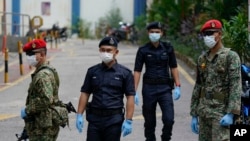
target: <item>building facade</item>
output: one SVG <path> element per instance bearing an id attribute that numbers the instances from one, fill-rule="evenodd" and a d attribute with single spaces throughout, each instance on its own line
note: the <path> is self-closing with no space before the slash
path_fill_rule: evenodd
<path id="1" fill-rule="evenodd" d="M 95 25 L 101 17 L 105 17 L 112 8 L 119 8 L 121 12 L 121 15 L 124 21 L 132 23 L 136 17 L 146 13 L 147 0 L 0 0 L 0 16 L 2 17 L 0 20 L 2 27 L 0 33 L 1 34 L 5 33 L 2 31 L 5 30 L 6 34 L 23 36 L 28 31 L 29 27 L 29 21 L 35 16 L 40 16 L 43 20 L 43 25 L 39 28 L 51 28 L 53 24 L 58 23 L 60 27 L 64 26 L 71 27 L 77 23 L 79 18 L 80 18 L 90 23 L 93 30 Z M 4 20 L 3 16 L 4 11 L 6 15 Z M 6 28 L 4 25 L 4 21 L 6 21 Z"/>

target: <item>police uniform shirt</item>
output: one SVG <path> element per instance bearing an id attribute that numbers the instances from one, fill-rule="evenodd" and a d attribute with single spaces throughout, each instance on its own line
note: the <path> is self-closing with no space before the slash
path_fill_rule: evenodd
<path id="1" fill-rule="evenodd" d="M 91 106 L 97 108 L 109 109 L 110 108 L 122 108 L 124 105 L 123 100 L 124 94 L 127 96 L 131 95 L 135 95 L 134 82 L 132 72 L 127 68 L 117 63 L 116 63 L 110 68 L 108 68 L 105 64 L 101 63 L 103 64 L 98 64 L 88 69 L 85 79 L 84 83 L 81 88 L 81 92 L 85 92 L 89 94 L 93 93 L 92 103 Z"/>
<path id="2" fill-rule="evenodd" d="M 145 66 L 146 70 L 144 76 L 144 78 L 157 79 L 164 79 L 169 78 L 169 67 L 171 68 L 175 68 L 177 67 L 177 63 L 176 59 L 172 45 L 166 45 L 168 44 L 164 42 L 160 42 L 159 46 L 157 48 L 153 46 L 153 44 L 152 43 L 148 43 L 138 49 L 136 57 L 134 71 L 142 72 L 143 65 L 145 62 Z"/>

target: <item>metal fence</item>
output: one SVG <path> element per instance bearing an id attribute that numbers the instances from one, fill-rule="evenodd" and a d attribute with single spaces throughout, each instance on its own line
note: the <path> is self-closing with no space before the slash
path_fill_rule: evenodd
<path id="1" fill-rule="evenodd" d="M 0 30 L 0 35 L 20 36 L 22 37 L 27 35 L 26 34 L 30 31 L 30 16 L 26 14 L 17 13 L 9 12 L 2 12 L 0 11 Z"/>

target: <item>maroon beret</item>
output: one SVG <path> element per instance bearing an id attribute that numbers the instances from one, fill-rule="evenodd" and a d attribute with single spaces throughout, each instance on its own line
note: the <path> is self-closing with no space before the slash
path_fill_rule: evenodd
<path id="1" fill-rule="evenodd" d="M 35 39 L 27 43 L 23 46 L 23 51 L 25 52 L 38 51 L 42 49 L 46 49 L 46 42 L 42 39 Z"/>
<path id="2" fill-rule="evenodd" d="M 204 30 L 211 29 L 221 29 L 222 27 L 222 25 L 220 21 L 215 19 L 211 19 L 213 20 L 209 20 L 202 26 L 201 31 L 202 33 Z"/>

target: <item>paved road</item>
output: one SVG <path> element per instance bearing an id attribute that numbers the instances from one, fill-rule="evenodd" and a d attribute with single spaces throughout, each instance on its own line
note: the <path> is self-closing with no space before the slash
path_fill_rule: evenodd
<path id="1" fill-rule="evenodd" d="M 98 41 L 94 40 L 87 40 L 83 43 L 81 40 L 73 39 L 69 39 L 69 41 L 60 44 L 58 49 L 49 49 L 49 56 L 51 64 L 57 68 L 61 81 L 59 92 L 60 98 L 65 102 L 71 101 L 77 109 L 78 99 L 80 95 L 80 89 L 88 67 L 100 62 L 100 59 L 98 55 Z M 12 81 L 7 85 L 1 83 L 0 92 L 0 141 L 11 141 L 16 140 L 15 133 L 21 133 L 24 124 L 19 115 L 22 107 L 24 108 L 28 85 L 30 81 L 30 71 L 26 68 L 26 75 L 17 78 L 18 81 Z M 192 78 L 193 71 L 186 67 L 184 62 L 178 60 L 182 87 L 181 88 L 182 95 L 180 99 L 174 102 L 175 108 L 175 122 L 173 132 L 172 141 L 197 141 L 197 135 L 195 135 L 191 132 L 190 125 L 189 107 L 191 94 L 194 82 Z M 59 134 L 58 141 L 68 141 L 72 140 L 77 141 L 84 141 L 86 138 L 86 131 L 87 123 L 85 119 L 83 134 L 79 134 L 75 127 L 75 115 L 70 113 L 70 128 L 62 128 Z M 140 105 L 135 107 L 135 111 L 133 125 L 133 133 L 126 137 L 122 137 L 122 141 L 144 141 L 143 130 L 143 118 L 141 114 L 141 100 Z M 134 64 L 135 55 L 137 47 L 120 43 L 119 48 L 120 52 L 118 56 L 118 62 L 132 69 Z M 157 126 L 156 130 L 157 140 L 160 141 L 161 130 L 162 126 L 161 117 L 161 113 L 159 109 L 157 109 Z M 141 94 L 141 82 L 138 91 Z M 18 74 L 18 68 L 14 71 Z M 1 80 L 4 76 L 0 76 Z"/>

